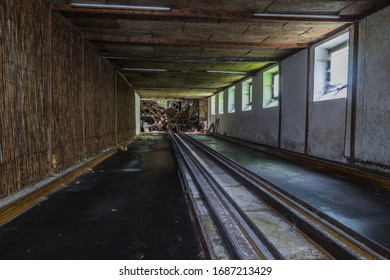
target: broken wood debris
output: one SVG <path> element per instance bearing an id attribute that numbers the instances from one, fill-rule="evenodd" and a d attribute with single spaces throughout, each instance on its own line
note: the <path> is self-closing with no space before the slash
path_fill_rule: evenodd
<path id="1" fill-rule="evenodd" d="M 117 143 L 118 150 L 121 151 L 127 151 L 128 150 L 127 146 L 122 145 L 118 145 Z"/>
<path id="2" fill-rule="evenodd" d="M 142 100 L 141 105 L 141 132 L 166 131 L 168 126 L 177 127 L 184 131 L 189 131 L 195 129 L 203 129 L 204 124 L 199 121 L 199 100 L 190 100 L 180 101 L 182 100 L 167 101 L 165 107 L 154 100 Z"/>
<path id="3" fill-rule="evenodd" d="M 137 140 L 143 141 L 152 140 L 153 138 L 153 137 L 142 135 L 138 135 L 134 138 Z"/>

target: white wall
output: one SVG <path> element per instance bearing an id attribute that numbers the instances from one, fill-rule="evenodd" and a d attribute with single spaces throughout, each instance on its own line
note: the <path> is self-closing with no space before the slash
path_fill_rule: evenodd
<path id="1" fill-rule="evenodd" d="M 308 50 L 304 50 L 286 59 L 281 62 L 281 82 L 282 88 L 281 88 L 283 96 L 281 98 L 281 148 L 296 152 L 304 153 L 305 149 L 305 138 L 306 116 L 307 84 L 307 74 L 308 54 Z"/>
<path id="2" fill-rule="evenodd" d="M 389 171 L 390 165 L 390 57 L 390 6 L 384 9 L 361 21 L 359 25 L 359 47 L 358 60 L 359 60 L 356 108 L 357 121 L 356 124 L 356 145 L 355 154 L 357 163 L 367 167 L 374 167 L 379 164 L 379 169 L 383 169 Z"/>
<path id="3" fill-rule="evenodd" d="M 346 108 L 346 98 L 338 99 L 314 102 L 311 99 L 311 109 L 309 119 L 308 154 L 318 157 L 345 162 L 347 161 L 344 154 L 345 150 Z"/>
<path id="4" fill-rule="evenodd" d="M 359 25 L 358 44 L 356 107 L 356 140 L 354 140 L 351 118 L 355 115 L 352 112 L 352 87 L 350 78 L 347 99 L 343 98 L 313 102 L 312 91 L 315 82 L 308 83 L 308 77 L 312 77 L 313 73 L 308 73 L 308 65 L 313 58 L 307 54 L 313 52 L 313 48 L 299 52 L 280 62 L 281 82 L 281 102 L 279 107 L 262 109 L 262 72 L 253 78 L 253 103 L 251 111 L 241 112 L 241 82 L 236 85 L 236 112 L 231 114 L 227 113 L 228 94 L 225 90 L 225 113 L 221 115 L 210 116 L 209 121 L 213 122 L 216 118 L 220 119 L 220 134 L 276 147 L 278 146 L 279 128 L 279 108 L 281 111 L 280 148 L 301 153 L 306 153 L 313 156 L 347 163 L 350 155 L 350 148 L 355 146 L 355 160 L 350 163 L 390 173 L 390 27 L 390 6 L 380 11 L 360 21 Z M 307 131 L 307 144 L 304 140 Z M 351 49 L 351 53 L 357 50 Z M 352 77 L 352 71 L 348 76 Z"/>
<path id="5" fill-rule="evenodd" d="M 260 73 L 252 78 L 253 93 L 252 100 L 252 109 L 249 111 L 241 111 L 242 97 L 242 82 L 236 84 L 236 100 L 235 113 L 228 113 L 228 89 L 225 90 L 224 99 L 224 114 L 218 114 L 218 105 L 216 109 L 217 114 L 212 116 L 210 110 L 210 122 L 215 122 L 216 118 L 220 118 L 220 134 L 255 142 L 266 145 L 277 147 L 278 143 L 279 117 L 279 107 L 266 108 L 262 108 L 263 93 L 262 80 L 262 73 Z"/>

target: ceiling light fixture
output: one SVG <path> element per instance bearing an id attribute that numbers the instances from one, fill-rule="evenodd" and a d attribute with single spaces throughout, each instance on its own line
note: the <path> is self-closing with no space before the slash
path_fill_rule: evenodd
<path id="1" fill-rule="evenodd" d="M 120 70 L 125 71 L 143 72 L 167 72 L 167 69 L 158 69 L 142 68 L 123 68 Z"/>
<path id="2" fill-rule="evenodd" d="M 205 72 L 210 73 L 226 74 L 244 75 L 248 75 L 249 74 L 245 72 L 235 71 L 231 71 L 215 70 L 208 70 Z"/>
<path id="3" fill-rule="evenodd" d="M 319 14 L 302 14 L 284 13 L 254 13 L 253 16 L 260 17 L 275 17 L 294 18 L 301 18 L 320 19 L 340 19 L 340 17 L 339 15 Z"/>
<path id="4" fill-rule="evenodd" d="M 118 5 L 102 4 L 98 4 L 78 3 L 71 3 L 72 8 L 73 7 L 82 8 L 86 8 L 107 9 L 112 9 L 133 10 L 138 10 L 151 11 L 155 11 L 170 12 L 172 8 L 167 7 L 149 6 L 142 6 L 122 5 Z"/>

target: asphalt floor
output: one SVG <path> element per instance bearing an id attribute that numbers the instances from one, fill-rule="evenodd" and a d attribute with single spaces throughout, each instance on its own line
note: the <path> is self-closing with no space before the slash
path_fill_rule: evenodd
<path id="1" fill-rule="evenodd" d="M 0 228 L 0 259 L 17 260 L 25 259 L 46 260 L 143 260 L 202 259 L 202 252 L 190 217 L 177 173 L 177 166 L 166 135 L 154 135 L 143 141 L 137 140 L 128 146 L 128 150 L 118 152 L 25 212 Z"/>

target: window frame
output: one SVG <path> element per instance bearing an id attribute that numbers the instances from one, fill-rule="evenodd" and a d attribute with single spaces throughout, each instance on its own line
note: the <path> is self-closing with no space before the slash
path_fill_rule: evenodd
<path id="1" fill-rule="evenodd" d="M 252 110 L 253 96 L 253 79 L 251 78 L 248 79 L 242 82 L 241 86 L 242 92 L 241 91 L 242 97 L 242 111 L 250 111 Z M 248 85 L 248 89 L 244 91 L 244 87 L 247 85 Z M 244 99 L 246 102 L 246 99 L 248 100 L 247 104 L 244 103 Z M 244 98 L 246 97 L 244 96 L 248 96 L 248 98 Z"/>
<path id="2" fill-rule="evenodd" d="M 332 55 L 335 53 L 342 51 L 346 49 L 347 55 L 349 55 L 349 46 L 347 42 L 344 42 L 344 44 L 337 45 L 336 47 L 329 50 L 329 57 L 330 57 L 328 70 L 329 76 L 329 84 L 332 85 L 336 85 L 332 83 L 332 62 L 334 62 L 334 59 L 332 59 Z M 348 76 L 348 64 L 349 61 L 347 59 L 347 67 L 346 72 Z M 348 85 L 348 78 L 347 76 L 347 80 L 345 84 L 343 85 Z M 329 93 L 328 91 L 327 93 Z"/>
<path id="3" fill-rule="evenodd" d="M 212 97 L 211 95 L 210 101 L 210 105 L 211 115 L 216 115 L 216 109 L 215 111 L 216 107 L 215 109 L 216 105 L 215 107 L 216 103 L 215 100 L 216 98 L 214 94 Z"/>
<path id="4" fill-rule="evenodd" d="M 235 113 L 236 105 L 235 99 L 236 95 L 236 87 L 234 86 L 230 87 L 229 87 L 227 92 L 228 94 L 228 113 Z M 233 105 L 233 107 L 231 110 L 231 105 Z"/>
<path id="5" fill-rule="evenodd" d="M 280 91 L 280 75 L 279 71 L 272 74 L 273 75 L 272 80 L 272 100 L 277 100 L 279 99 Z M 275 96 L 275 76 L 279 77 L 277 79 L 278 86 L 277 89 L 278 89 L 277 92 L 277 96 Z"/>
<path id="6" fill-rule="evenodd" d="M 279 106 L 279 101 L 281 93 L 281 80 L 280 65 L 278 64 L 274 64 L 262 72 L 262 78 L 263 98 L 262 102 L 263 106 L 262 105 L 263 109 L 268 108 L 276 107 Z M 275 96 L 275 83 L 274 85 L 275 80 L 275 76 L 278 76 L 278 96 Z"/>
<path id="7" fill-rule="evenodd" d="M 218 93 L 218 114 L 220 115 L 224 114 L 224 91 L 222 91 Z"/>
<path id="8" fill-rule="evenodd" d="M 340 99 L 346 99 L 349 91 L 351 80 L 350 81 L 351 63 L 351 34 L 349 28 L 313 46 L 312 52 L 312 67 L 313 69 L 311 73 L 312 81 L 312 101 L 315 102 Z M 343 74 L 346 78 L 346 83 L 338 84 L 332 83 L 332 74 L 334 70 L 332 72 L 332 54 L 346 48 L 347 54 L 344 66 L 346 70 Z"/>

